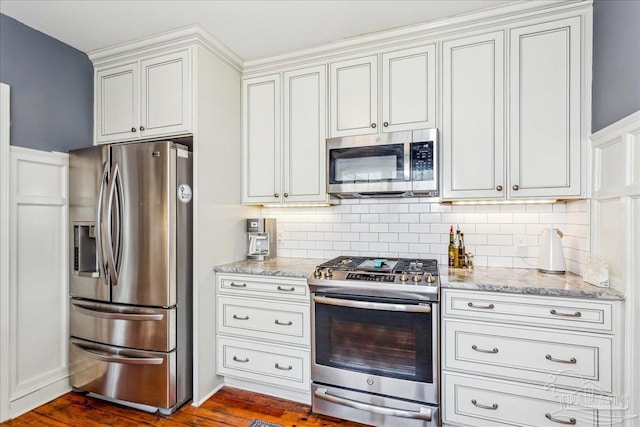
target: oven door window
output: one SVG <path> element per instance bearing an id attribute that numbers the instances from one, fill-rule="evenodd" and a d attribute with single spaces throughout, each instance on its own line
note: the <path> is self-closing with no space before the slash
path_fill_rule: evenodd
<path id="1" fill-rule="evenodd" d="M 387 145 L 331 149 L 329 153 L 329 184 L 390 182 L 405 181 L 405 154 L 404 144 L 389 144 Z"/>
<path id="2" fill-rule="evenodd" d="M 422 313 L 376 310 L 345 307 L 315 303 L 315 344 L 316 364 L 370 374 L 428 383 L 433 383 L 432 313 Z"/>

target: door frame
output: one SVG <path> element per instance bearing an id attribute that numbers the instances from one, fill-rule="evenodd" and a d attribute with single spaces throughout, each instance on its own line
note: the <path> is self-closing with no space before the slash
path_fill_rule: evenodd
<path id="1" fill-rule="evenodd" d="M 9 233 L 10 161 L 10 86 L 0 82 L 0 341 L 7 344 L 9 336 L 9 271 L 10 237 Z M 0 352 L 0 393 L 0 422 L 6 421 L 9 417 L 9 345 L 0 345 Z"/>

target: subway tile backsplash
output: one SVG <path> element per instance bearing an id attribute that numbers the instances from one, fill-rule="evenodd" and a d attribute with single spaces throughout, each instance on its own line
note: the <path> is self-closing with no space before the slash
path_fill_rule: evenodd
<path id="1" fill-rule="evenodd" d="M 588 200 L 540 204 L 478 205 L 461 205 L 441 204 L 430 198 L 411 198 L 407 199 L 383 199 L 335 200 L 336 206 L 317 208 L 262 208 L 262 216 L 278 220 L 278 256 L 329 259 L 339 255 L 357 255 L 381 257 L 410 257 L 435 258 L 446 265 L 450 226 L 459 227 L 464 234 L 467 251 L 474 254 L 474 263 L 479 266 L 536 268 L 540 240 L 544 228 L 558 228 L 564 232 L 563 243 L 567 270 L 579 275 L 590 254 L 590 220 Z"/>

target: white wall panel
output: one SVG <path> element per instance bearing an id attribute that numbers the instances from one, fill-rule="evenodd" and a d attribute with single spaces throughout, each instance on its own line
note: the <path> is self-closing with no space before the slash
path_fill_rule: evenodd
<path id="1" fill-rule="evenodd" d="M 68 275 L 67 267 L 68 263 L 68 158 L 67 154 L 51 153 L 16 147 L 11 147 L 10 207 L 10 234 L 9 329 L 9 393 L 10 417 L 14 417 L 58 396 L 68 390 L 68 328 L 67 323 Z"/>

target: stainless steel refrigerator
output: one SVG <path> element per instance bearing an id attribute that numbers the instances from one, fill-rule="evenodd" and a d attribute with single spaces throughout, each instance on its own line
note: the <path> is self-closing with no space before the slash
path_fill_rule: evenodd
<path id="1" fill-rule="evenodd" d="M 70 152 L 69 182 L 70 256 L 70 384 L 77 391 L 91 392 L 104 397 L 156 407 L 163 413 L 171 413 L 192 397 L 192 155 L 187 146 L 168 141 L 103 145 Z"/>

